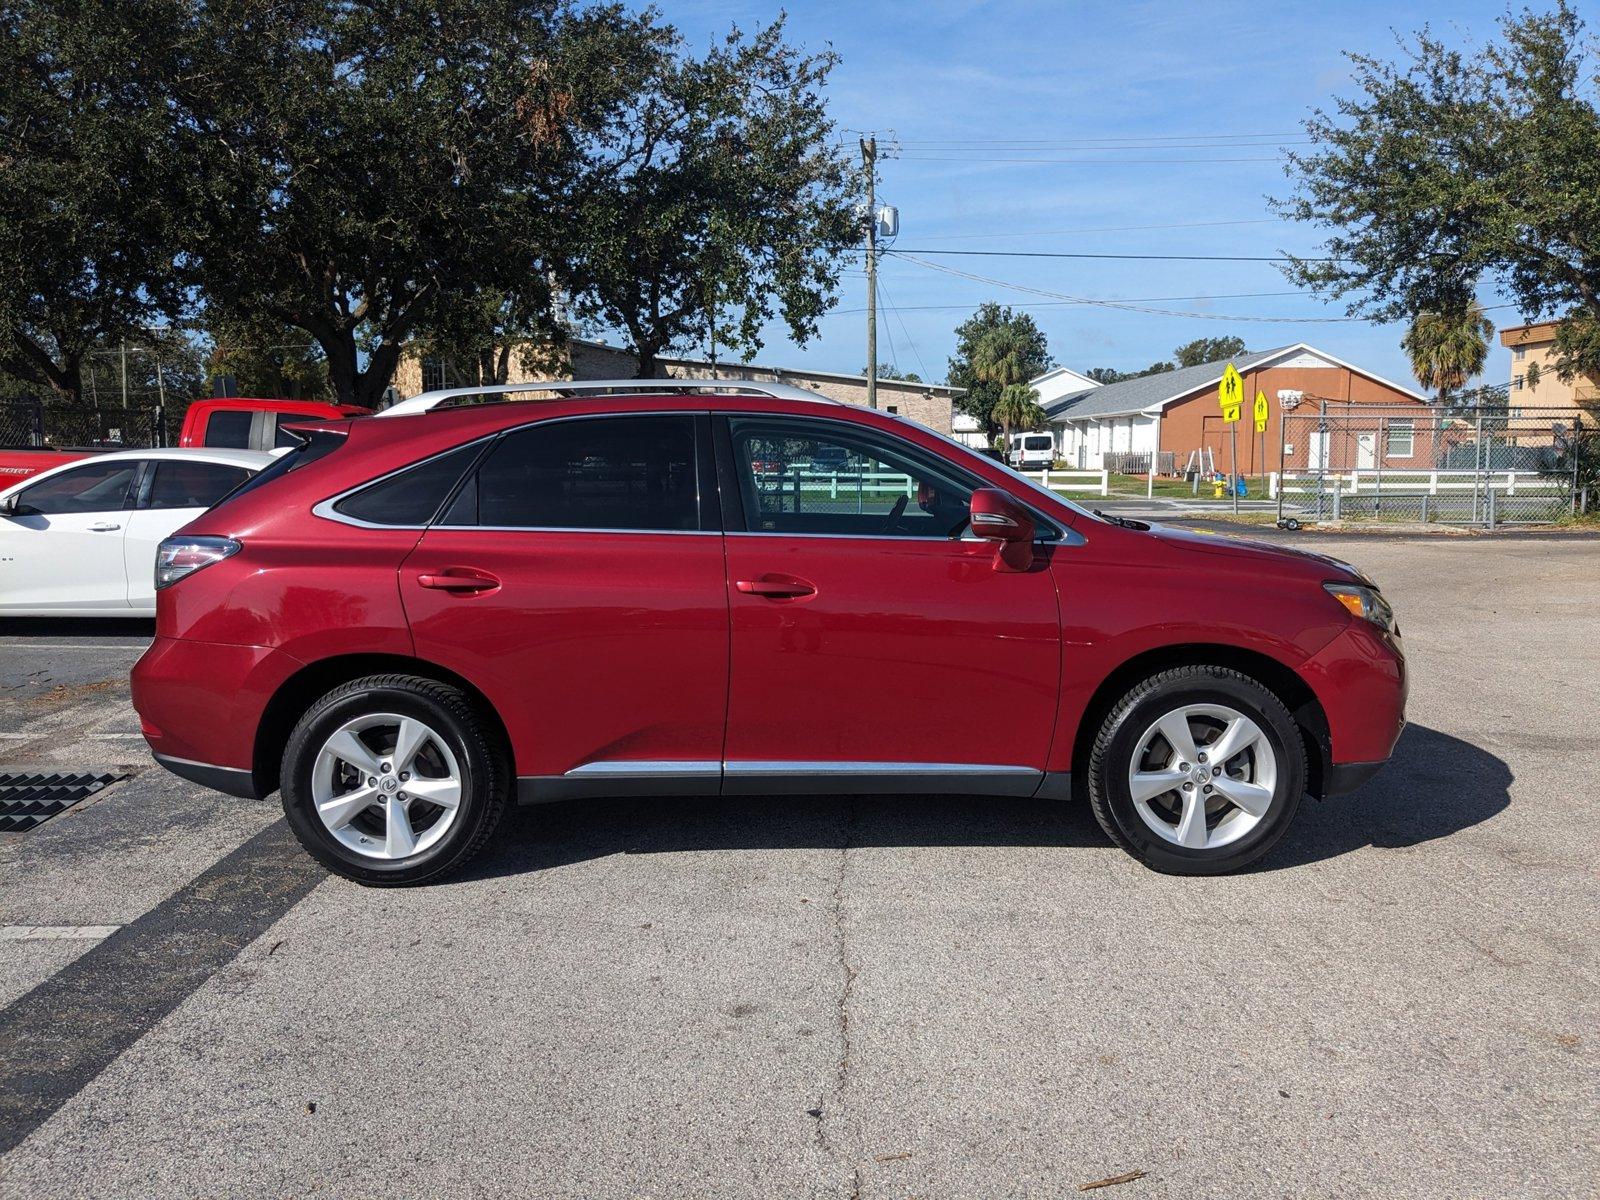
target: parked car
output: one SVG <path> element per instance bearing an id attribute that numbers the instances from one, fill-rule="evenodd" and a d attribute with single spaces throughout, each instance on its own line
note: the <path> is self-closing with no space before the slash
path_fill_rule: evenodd
<path id="1" fill-rule="evenodd" d="M 656 389 L 629 396 L 612 394 L 416 411 L 418 400 L 372 419 L 312 426 L 304 444 L 160 547 L 157 638 L 133 671 L 133 698 L 155 758 L 182 777 L 249 798 L 277 791 L 304 847 L 331 870 L 366 884 L 415 884 L 459 867 L 490 837 L 506 804 L 616 795 L 955 792 L 1087 800 L 1109 838 L 1157 870 L 1208 875 L 1252 864 L 1283 838 L 1305 793 L 1326 797 L 1359 785 L 1387 759 L 1402 726 L 1407 679 L 1396 620 L 1376 584 L 1348 565 L 1294 549 L 1098 517 L 933 431 L 895 416 L 820 400 Z M 916 483 L 878 508 L 838 504 L 825 489 L 762 489 L 755 469 L 779 448 L 815 459 L 839 454 Z"/>
<path id="2" fill-rule="evenodd" d="M 1012 435 L 1007 461 L 1013 467 L 1019 469 L 1046 469 L 1053 463 L 1055 456 L 1053 435 L 1046 433 L 1026 433 Z"/>
<path id="3" fill-rule="evenodd" d="M 157 549 L 161 542 L 272 461 L 272 454 L 245 450 L 199 450 L 176 448 L 111 452 L 58 466 L 0 491 L 0 616 L 152 617 L 156 609 L 154 582 Z"/>
<path id="4" fill-rule="evenodd" d="M 367 408 L 313 401 L 249 398 L 197 399 L 186 408 L 177 446 L 269 450 L 295 445 L 297 439 L 283 427 L 296 421 L 319 418 L 351 417 L 371 413 Z M 93 446 L 66 449 L 50 446 L 10 448 L 0 447 L 0 486 L 7 486 L 47 470 L 105 452 L 107 447 Z"/>

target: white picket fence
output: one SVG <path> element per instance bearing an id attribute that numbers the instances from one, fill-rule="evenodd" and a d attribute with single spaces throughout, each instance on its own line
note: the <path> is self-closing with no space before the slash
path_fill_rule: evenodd
<path id="1" fill-rule="evenodd" d="M 1109 495 L 1109 470 L 1063 469 L 1046 469 L 1039 472 L 1026 473 L 1029 478 L 1037 480 L 1047 488 L 1055 491 L 1095 493 L 1102 497 Z"/>
<path id="2" fill-rule="evenodd" d="M 1501 471 L 1481 472 L 1465 469 L 1417 470 L 1368 470 L 1321 473 L 1308 472 L 1272 473 L 1269 478 L 1269 496 L 1276 499 L 1281 492 L 1285 496 L 1339 493 L 1343 495 L 1424 494 L 1432 496 L 1481 492 L 1486 489 L 1510 496 L 1559 494 L 1564 491 L 1565 480 L 1536 472 Z"/>

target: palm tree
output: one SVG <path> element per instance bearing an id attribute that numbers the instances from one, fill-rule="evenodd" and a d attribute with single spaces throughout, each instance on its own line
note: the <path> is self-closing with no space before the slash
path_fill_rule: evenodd
<path id="1" fill-rule="evenodd" d="M 1482 371 L 1488 355 L 1489 340 L 1496 329 L 1478 302 L 1472 301 L 1463 309 L 1447 311 L 1426 311 L 1417 314 L 1401 343 L 1411 362 L 1413 373 L 1423 386 L 1435 390 L 1442 402 L 1447 393 L 1461 388 L 1468 380 Z"/>
<path id="2" fill-rule="evenodd" d="M 1015 427 L 1023 429 L 1033 429 L 1045 423 L 1046 415 L 1038 403 L 1038 393 L 1024 383 L 1013 383 L 1005 386 L 992 411 L 992 417 L 1002 425 L 1002 457 L 1009 453 L 1011 428 Z"/>

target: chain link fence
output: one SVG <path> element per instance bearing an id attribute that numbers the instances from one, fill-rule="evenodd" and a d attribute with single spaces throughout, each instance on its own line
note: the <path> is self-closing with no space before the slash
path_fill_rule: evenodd
<path id="1" fill-rule="evenodd" d="M 1491 403 L 1459 408 L 1322 403 L 1304 403 L 1295 411 L 1281 413 L 1281 459 L 1269 485 L 1281 520 L 1318 521 L 1369 520 L 1453 524 L 1493 528 L 1501 524 L 1553 522 L 1589 509 L 1594 500 L 1594 469 L 1600 438 L 1595 418 L 1577 408 L 1530 408 Z"/>
<path id="2" fill-rule="evenodd" d="M 162 406 L 110 407 L 49 403 L 38 400 L 0 401 L 0 448 L 50 447 L 59 449 L 80 448 L 112 449 L 161 447 L 168 445 L 166 411 Z"/>

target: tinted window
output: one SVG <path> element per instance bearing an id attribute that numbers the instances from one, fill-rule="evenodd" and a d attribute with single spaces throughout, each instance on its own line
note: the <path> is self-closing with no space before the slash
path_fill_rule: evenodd
<path id="1" fill-rule="evenodd" d="M 266 468 L 252 476 L 226 499 L 232 500 L 267 484 L 280 477 L 317 461 L 345 444 L 345 433 L 314 432 L 306 439 L 300 439 L 299 447 L 277 457 Z"/>
<path id="2" fill-rule="evenodd" d="M 245 468 L 210 462 L 167 460 L 156 460 L 144 486 L 145 497 L 140 507 L 152 509 L 185 508 L 209 508 L 245 480 L 250 474 Z"/>
<path id="3" fill-rule="evenodd" d="M 732 417 L 729 428 L 748 530 L 760 532 L 945 538 L 959 535 L 966 525 L 973 482 L 950 465 L 909 445 L 837 422 Z"/>
<path id="4" fill-rule="evenodd" d="M 372 484 L 337 504 L 335 509 L 343 515 L 375 524 L 394 526 L 423 526 L 431 521 L 464 472 L 480 452 L 482 445 L 468 445 L 424 461 Z"/>
<path id="5" fill-rule="evenodd" d="M 139 465 L 138 461 L 125 459 L 82 465 L 34 485 L 19 493 L 18 503 L 46 515 L 124 510 L 128 505 L 128 494 Z"/>
<path id="6" fill-rule="evenodd" d="M 254 413 L 247 411 L 222 410 L 214 412 L 208 418 L 203 444 L 209 447 L 234 448 L 251 448 L 251 429 Z"/>
<path id="7" fill-rule="evenodd" d="M 287 421 L 292 424 L 295 418 L 281 414 L 267 414 L 267 419 L 272 423 L 271 427 L 273 431 L 273 448 L 293 447 L 299 445 L 304 439 L 304 435 L 291 432 L 283 427 L 283 422 Z"/>
<path id="8" fill-rule="evenodd" d="M 517 527 L 638 530 L 698 530 L 699 514 L 694 417 L 672 416 L 614 417 L 552 422 L 515 431 L 499 441 L 476 473 L 476 514 L 469 511 L 473 497 L 464 493 L 461 504 L 453 506 L 448 523 Z"/>

